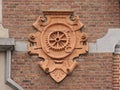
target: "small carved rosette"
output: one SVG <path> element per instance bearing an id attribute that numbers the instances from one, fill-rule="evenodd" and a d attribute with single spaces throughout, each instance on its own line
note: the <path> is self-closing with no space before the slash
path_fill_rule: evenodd
<path id="1" fill-rule="evenodd" d="M 40 57 L 44 58 L 44 61 L 40 61 L 39 64 L 42 69 L 47 73 L 57 82 L 59 82 L 63 80 L 66 76 L 72 72 L 77 65 L 77 62 L 72 60 L 75 57 L 80 55 L 78 54 L 83 54 L 87 53 L 88 49 L 88 43 L 86 42 L 88 37 L 86 33 L 84 33 L 80 30 L 83 26 L 83 25 L 80 21 L 78 16 L 73 16 L 73 11 L 43 11 L 44 15 L 45 16 L 40 16 L 33 25 L 33 26 L 39 31 L 35 33 L 31 33 L 29 36 L 28 50 L 29 54 L 36 54 Z"/>

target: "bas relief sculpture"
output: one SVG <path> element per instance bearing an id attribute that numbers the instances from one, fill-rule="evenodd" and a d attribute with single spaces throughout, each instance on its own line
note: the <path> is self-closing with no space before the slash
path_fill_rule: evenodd
<path id="1" fill-rule="evenodd" d="M 83 25 L 80 21 L 78 16 L 74 16 L 73 13 L 73 11 L 43 11 L 43 14 L 45 15 L 38 17 L 38 18 L 33 25 L 38 31 L 35 33 L 31 33 L 28 38 L 29 40 L 28 46 L 28 50 L 29 54 L 37 54 L 39 58 L 40 57 L 44 58 L 44 61 L 40 61 L 39 64 L 40 67 L 54 79 L 57 83 L 61 82 L 64 78 L 72 72 L 77 65 L 77 62 L 72 59 L 75 57 L 80 55 L 78 54 L 84 54 L 88 52 L 88 47 L 87 38 L 88 38 L 87 34 L 81 31 L 81 29 L 83 26 Z"/>

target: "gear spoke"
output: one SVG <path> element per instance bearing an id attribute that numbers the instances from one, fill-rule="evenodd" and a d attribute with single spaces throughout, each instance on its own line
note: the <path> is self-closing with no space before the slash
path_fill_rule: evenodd
<path id="1" fill-rule="evenodd" d="M 53 42 L 52 45 L 54 46 L 56 43 L 57 42 Z"/>
<path id="2" fill-rule="evenodd" d="M 63 34 L 59 37 L 62 38 L 66 35 Z"/>
<path id="3" fill-rule="evenodd" d="M 55 41 L 55 39 L 48 39 L 51 41 Z"/>
<path id="4" fill-rule="evenodd" d="M 50 37 L 53 39 L 57 38 L 56 37 L 56 35 L 54 34 Z"/>
<path id="5" fill-rule="evenodd" d="M 60 34 L 58 30 L 57 34 L 57 38 L 59 38 Z"/>
<path id="6" fill-rule="evenodd" d="M 61 41 L 66 41 L 66 39 L 61 39 Z"/>
<path id="7" fill-rule="evenodd" d="M 57 47 L 59 47 L 59 43 L 57 41 Z"/>
<path id="8" fill-rule="evenodd" d="M 48 37 L 48 43 L 51 48 L 57 50 L 63 49 L 68 43 L 69 39 L 68 40 L 68 35 L 62 31 L 54 31 L 51 33 L 50 34 Z"/>

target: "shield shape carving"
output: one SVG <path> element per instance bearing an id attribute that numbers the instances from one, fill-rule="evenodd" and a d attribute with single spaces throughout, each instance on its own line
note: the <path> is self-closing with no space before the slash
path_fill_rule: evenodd
<path id="1" fill-rule="evenodd" d="M 88 38 L 87 34 L 81 31 L 81 29 L 83 26 L 83 25 L 80 21 L 78 16 L 73 15 L 73 11 L 43 11 L 44 16 L 39 16 L 38 18 L 33 25 L 38 31 L 35 33 L 31 33 L 28 38 L 29 40 L 28 46 L 28 50 L 29 54 L 37 54 L 39 58 L 40 57 L 44 58 L 44 61 L 40 61 L 39 64 L 42 69 L 52 77 L 55 81 L 59 83 L 60 82 L 69 74 L 72 72 L 77 65 L 77 62 L 72 60 L 75 57 L 80 55 L 78 54 L 84 54 L 88 52 L 88 47 L 87 38 Z"/>

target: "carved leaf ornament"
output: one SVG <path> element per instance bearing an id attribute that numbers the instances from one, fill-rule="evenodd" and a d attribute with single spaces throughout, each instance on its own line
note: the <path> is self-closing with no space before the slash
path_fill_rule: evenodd
<path id="1" fill-rule="evenodd" d="M 40 61 L 39 64 L 41 68 L 53 78 L 56 82 L 60 82 L 61 81 L 68 75 L 72 72 L 77 65 L 77 62 L 72 60 L 75 57 L 80 55 L 78 54 L 83 54 L 87 53 L 88 49 L 88 43 L 86 42 L 88 37 L 86 33 L 82 32 L 81 29 L 83 26 L 83 25 L 80 21 L 78 16 L 74 16 L 73 13 L 73 11 L 43 11 L 44 15 L 45 16 L 40 16 L 33 25 L 38 31 L 35 33 L 31 33 L 29 36 L 28 50 L 29 54 L 37 54 L 39 58 L 40 57 L 44 58 L 44 61 Z"/>

